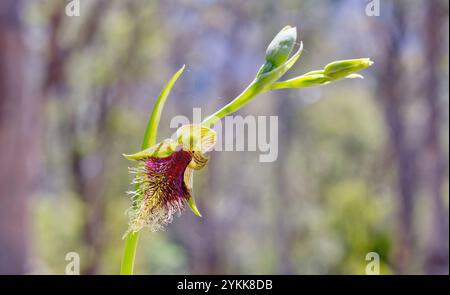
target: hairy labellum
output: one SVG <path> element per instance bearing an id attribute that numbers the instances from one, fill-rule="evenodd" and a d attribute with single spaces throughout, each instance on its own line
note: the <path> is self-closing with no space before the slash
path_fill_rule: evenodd
<path id="1" fill-rule="evenodd" d="M 137 231 L 145 226 L 149 227 L 152 231 L 160 230 L 163 226 L 171 222 L 174 214 L 179 213 L 183 210 L 187 201 L 190 197 L 190 191 L 184 181 L 184 175 L 187 167 L 192 159 L 191 153 L 186 151 L 181 150 L 173 153 L 169 156 L 162 158 L 151 157 L 141 161 L 136 171 L 136 176 L 134 181 L 137 185 L 137 190 L 132 192 L 133 204 L 128 213 L 130 218 L 130 230 Z"/>
<path id="2" fill-rule="evenodd" d="M 202 169 L 207 163 L 209 159 L 203 154 L 214 146 L 216 139 L 216 134 L 213 130 L 197 125 L 185 125 L 178 130 L 178 141 L 167 139 L 149 148 L 132 155 L 124 155 L 128 158 L 139 162 L 137 168 L 131 168 L 130 172 L 136 174 L 133 182 L 136 190 L 129 192 L 132 199 L 132 207 L 128 210 L 129 222 L 129 231 L 134 232 L 138 231 L 144 227 L 148 227 L 153 231 L 161 230 L 166 225 L 172 221 L 174 214 L 181 213 L 187 204 L 196 215 L 201 216 L 196 206 L 192 193 L 193 171 Z"/>

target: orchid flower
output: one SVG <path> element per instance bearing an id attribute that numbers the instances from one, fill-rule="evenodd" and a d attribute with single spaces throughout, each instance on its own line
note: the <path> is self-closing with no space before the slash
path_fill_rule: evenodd
<path id="1" fill-rule="evenodd" d="M 204 154 L 213 148 L 217 140 L 216 132 L 209 128 L 198 125 L 184 125 L 177 130 L 177 140 L 167 139 L 151 147 L 132 155 L 124 155 L 127 159 L 140 161 L 137 168 L 130 168 L 130 172 L 136 174 L 132 184 L 137 184 L 137 189 L 128 193 L 132 196 L 133 205 L 128 212 L 130 223 L 130 231 L 138 231 L 145 226 L 149 227 L 152 231 L 156 231 L 171 222 L 174 214 L 182 212 L 186 203 L 197 216 L 201 217 L 192 195 L 193 179 L 193 171 L 202 169 L 207 163 L 209 159 Z"/>
<path id="2" fill-rule="evenodd" d="M 130 168 L 130 172 L 136 175 L 133 180 L 134 190 L 130 191 L 132 204 L 128 211 L 129 227 L 125 235 L 126 241 L 121 271 L 122 274 L 132 274 L 138 234 L 142 228 L 147 227 L 152 231 L 160 230 L 172 221 L 174 215 L 181 213 L 187 205 L 196 215 L 201 216 L 192 194 L 193 186 L 193 171 L 202 169 L 208 162 L 207 152 L 213 148 L 217 140 L 217 135 L 210 127 L 224 117 L 238 110 L 258 95 L 268 91 L 286 88 L 299 88 L 324 85 L 345 78 L 364 78 L 357 72 L 373 65 L 372 61 L 368 58 L 335 61 L 327 65 L 321 70 L 312 71 L 297 77 L 283 81 L 278 81 L 296 62 L 301 55 L 303 48 L 303 43 L 299 42 L 299 47 L 295 53 L 290 56 L 296 44 L 297 32 L 295 27 L 286 26 L 273 39 L 266 50 L 265 63 L 261 66 L 254 79 L 245 90 L 229 103 L 197 125 L 185 125 L 179 128 L 176 133 L 176 139 L 165 139 L 156 144 L 156 133 L 164 104 L 175 82 L 184 70 L 184 66 L 175 74 L 163 90 L 158 98 L 147 126 L 141 151 L 133 154 L 123 155 L 128 159 L 138 162 L 137 167 Z"/>

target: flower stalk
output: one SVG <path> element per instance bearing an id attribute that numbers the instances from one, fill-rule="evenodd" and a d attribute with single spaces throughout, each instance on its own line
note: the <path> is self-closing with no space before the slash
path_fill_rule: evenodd
<path id="1" fill-rule="evenodd" d="M 255 78 L 244 91 L 229 103 L 203 121 L 202 125 L 209 127 L 224 117 L 236 111 L 242 107 L 256 96 L 267 91 L 280 89 L 293 88 L 300 88 L 324 85 L 337 80 L 347 78 L 363 78 L 363 76 L 355 73 L 374 64 L 369 58 L 365 58 L 336 61 L 325 66 L 323 70 L 312 71 L 300 76 L 284 81 L 278 81 L 297 61 L 301 56 L 304 44 L 300 42 L 299 50 L 290 58 L 289 57 L 294 47 L 296 40 L 296 29 L 286 25 L 277 35 L 269 45 L 266 51 L 266 63 L 262 65 Z"/>

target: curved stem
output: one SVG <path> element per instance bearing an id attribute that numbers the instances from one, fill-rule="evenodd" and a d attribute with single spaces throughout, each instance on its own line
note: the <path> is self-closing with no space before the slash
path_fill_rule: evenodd
<path id="1" fill-rule="evenodd" d="M 203 126 L 208 127 L 212 125 L 226 116 L 238 110 L 247 103 L 254 97 L 263 91 L 264 89 L 262 86 L 254 81 L 239 95 L 229 103 L 216 112 L 205 119 L 202 123 Z"/>

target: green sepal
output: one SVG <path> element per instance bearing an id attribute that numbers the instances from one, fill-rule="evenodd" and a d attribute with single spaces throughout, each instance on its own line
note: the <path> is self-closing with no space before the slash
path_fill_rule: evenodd
<path id="1" fill-rule="evenodd" d="M 158 127 L 164 105 L 175 83 L 184 70 L 185 66 L 184 64 L 171 78 L 165 86 L 158 97 L 156 101 L 151 115 L 147 125 L 142 146 L 142 149 L 147 148 L 155 144 L 157 135 Z"/>
<path id="2" fill-rule="evenodd" d="M 169 139 L 166 139 L 161 142 L 155 145 L 134 154 L 123 154 L 124 157 L 130 160 L 141 160 L 152 157 L 161 158 L 167 157 L 177 150 L 178 146 L 179 146 L 177 142 L 173 140 Z"/>

